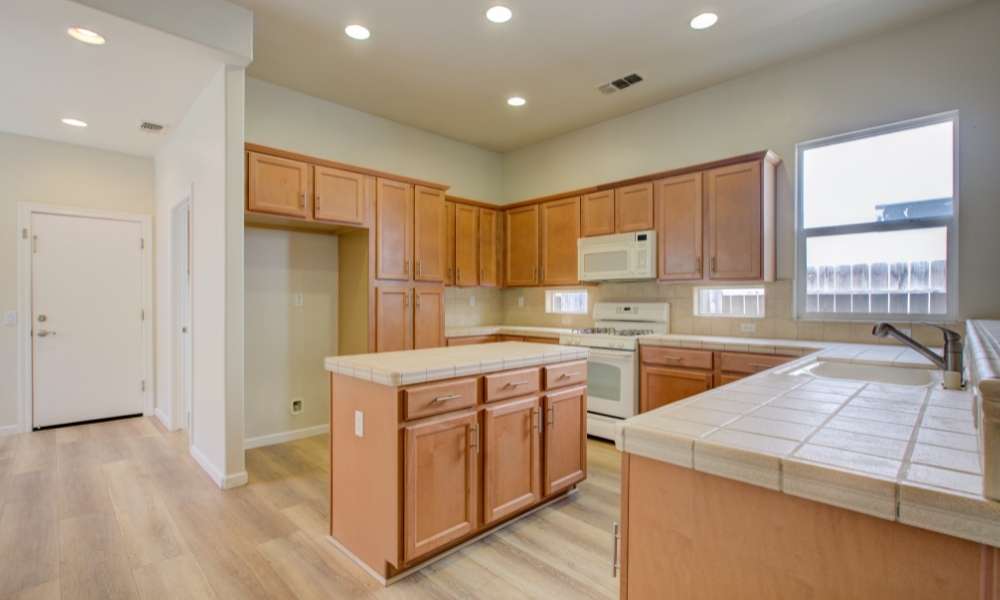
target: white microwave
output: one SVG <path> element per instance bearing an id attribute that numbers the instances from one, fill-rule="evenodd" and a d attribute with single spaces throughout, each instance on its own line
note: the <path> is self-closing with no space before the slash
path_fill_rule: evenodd
<path id="1" fill-rule="evenodd" d="M 627 233 L 598 236 L 578 239 L 578 273 L 580 281 L 639 280 L 656 278 L 656 232 L 651 230 Z"/>

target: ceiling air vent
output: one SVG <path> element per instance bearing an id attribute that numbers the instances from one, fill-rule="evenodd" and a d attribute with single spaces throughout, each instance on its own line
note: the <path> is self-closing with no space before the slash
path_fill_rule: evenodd
<path id="1" fill-rule="evenodd" d="M 612 94 L 619 90 L 624 89 L 643 81 L 642 77 L 636 73 L 632 73 L 623 77 L 619 78 L 607 83 L 598 86 L 598 90 L 603 94 Z"/>
<path id="2" fill-rule="evenodd" d="M 139 129 L 149 133 L 159 133 L 164 129 L 164 125 L 146 121 L 140 122 Z"/>

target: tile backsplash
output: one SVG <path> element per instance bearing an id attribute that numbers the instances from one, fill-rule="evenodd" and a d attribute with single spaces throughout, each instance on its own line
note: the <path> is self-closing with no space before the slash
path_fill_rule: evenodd
<path id="1" fill-rule="evenodd" d="M 504 322 L 502 293 L 500 289 L 483 287 L 468 288 L 448 287 L 445 291 L 445 327 L 466 327 L 484 325 L 496 325 Z"/>

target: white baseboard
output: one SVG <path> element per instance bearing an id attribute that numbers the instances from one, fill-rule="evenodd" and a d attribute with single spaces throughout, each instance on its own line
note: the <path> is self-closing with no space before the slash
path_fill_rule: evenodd
<path id="1" fill-rule="evenodd" d="M 220 489 L 228 489 L 238 487 L 244 485 L 248 482 L 248 475 L 245 470 L 231 475 L 224 475 L 197 447 L 192 445 L 190 448 L 190 453 L 195 460 L 216 484 Z"/>
<path id="2" fill-rule="evenodd" d="M 254 437 L 245 439 L 244 445 L 245 449 L 249 449 L 277 444 L 283 443 L 322 434 L 329 432 L 329 423 L 311 427 Z"/>
<path id="3" fill-rule="evenodd" d="M 3 436 L 18 433 L 22 431 L 22 428 L 17 423 L 12 425 L 0 426 L 0 436 Z"/>
<path id="4" fill-rule="evenodd" d="M 173 431 L 172 420 L 160 409 L 162 408 L 157 407 L 154 412 L 154 414 L 159 420 L 164 427 L 169 431 Z"/>

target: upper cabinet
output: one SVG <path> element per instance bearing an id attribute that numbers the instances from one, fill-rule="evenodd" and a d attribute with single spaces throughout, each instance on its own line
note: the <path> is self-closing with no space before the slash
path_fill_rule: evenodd
<path id="1" fill-rule="evenodd" d="M 611 234 L 615 233 L 615 191 L 610 189 L 586 194 L 581 199 L 581 236 L 586 237 Z"/>
<path id="2" fill-rule="evenodd" d="M 565 285 L 578 283 L 577 240 L 580 236 L 580 197 L 574 197 L 543 203 L 540 208 L 541 220 L 541 255 L 540 280 L 543 285 Z"/>
<path id="3" fill-rule="evenodd" d="M 709 170 L 704 173 L 704 188 L 707 246 L 709 261 L 707 273 L 709 279 L 720 280 L 757 280 L 765 278 L 764 266 L 765 260 L 764 253 L 765 237 L 773 234 L 773 208 L 767 211 L 762 200 L 761 161 L 753 161 Z M 765 212 L 771 221 L 769 226 L 765 220 Z M 769 204 L 773 207 L 773 194 Z M 773 248 L 773 236 L 769 243 Z"/>
<path id="4" fill-rule="evenodd" d="M 312 168 L 308 163 L 254 152 L 248 152 L 248 210 L 253 211 L 306 219 L 310 213 L 310 204 L 312 189 Z"/>
<path id="5" fill-rule="evenodd" d="M 314 166 L 314 218 L 319 221 L 329 221 L 362 226 L 366 223 L 366 219 L 369 176 L 345 170 L 321 166 Z"/>
<path id="6" fill-rule="evenodd" d="M 462 204 L 455 205 L 455 286 L 476 286 L 478 282 L 479 207 Z"/>
<path id="7" fill-rule="evenodd" d="M 654 229 L 653 193 L 653 185 L 650 181 L 615 189 L 615 209 L 616 231 L 621 233 Z"/>
<path id="8" fill-rule="evenodd" d="M 505 284 L 511 286 L 528 286 L 538 284 L 539 242 L 539 204 L 532 204 L 505 211 L 505 246 L 506 259 Z M 576 243 L 575 238 L 573 244 L 575 253 Z M 574 228 L 578 231 L 579 225 Z"/>
<path id="9" fill-rule="evenodd" d="M 447 242 L 445 197 L 443 191 L 418 185 L 414 189 L 414 281 L 443 282 L 445 278 L 446 262 L 445 254 Z"/>
<path id="10" fill-rule="evenodd" d="M 658 250 L 658 275 L 661 280 L 693 280 L 702 278 L 703 250 L 702 172 L 696 172 L 660 180 L 654 183 L 655 211 L 657 216 Z"/>
<path id="11" fill-rule="evenodd" d="M 411 268 L 413 229 L 413 189 L 410 184 L 382 178 L 378 178 L 376 184 L 376 275 L 377 279 L 411 280 Z"/>
<path id="12" fill-rule="evenodd" d="M 499 226 L 498 211 L 491 209 L 479 208 L 479 286 L 497 287 L 499 283 L 499 254 L 498 250 L 499 240 Z"/>

